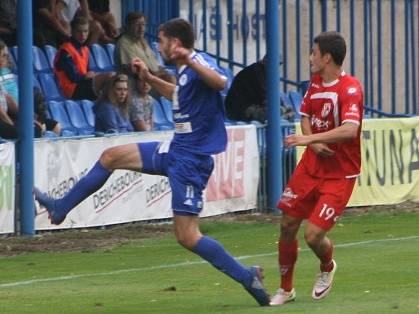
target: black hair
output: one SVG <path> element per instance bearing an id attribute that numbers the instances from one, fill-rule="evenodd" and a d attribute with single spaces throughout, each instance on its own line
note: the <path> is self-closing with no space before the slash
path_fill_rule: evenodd
<path id="1" fill-rule="evenodd" d="M 179 18 L 174 18 L 163 24 L 159 28 L 159 32 L 163 32 L 165 36 L 179 39 L 183 47 L 189 49 L 193 48 L 194 44 L 194 34 L 193 29 L 190 23 L 183 19 Z"/>
<path id="2" fill-rule="evenodd" d="M 323 55 L 329 52 L 335 64 L 341 66 L 343 63 L 346 53 L 346 44 L 344 39 L 340 33 L 333 31 L 329 31 L 327 32 L 323 32 L 318 35 L 314 38 L 314 43 L 318 44 L 320 52 Z"/>

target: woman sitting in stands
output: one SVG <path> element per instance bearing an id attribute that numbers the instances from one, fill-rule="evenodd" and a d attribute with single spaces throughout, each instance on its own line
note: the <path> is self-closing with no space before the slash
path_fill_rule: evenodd
<path id="1" fill-rule="evenodd" d="M 133 127 L 129 119 L 128 113 L 128 109 L 131 103 L 131 98 L 128 91 L 128 77 L 124 74 L 119 74 L 112 77 L 107 84 L 106 92 L 97 102 L 93 108 L 96 117 L 95 126 L 96 131 L 108 133 L 121 133 L 134 131 Z"/>
<path id="2" fill-rule="evenodd" d="M 110 72 L 98 74 L 88 70 L 89 60 L 89 48 L 85 44 L 89 34 L 89 21 L 84 16 L 76 16 L 71 23 L 71 29 L 72 35 L 69 41 L 60 46 L 54 61 L 54 72 L 57 78 L 62 91 L 66 98 L 78 100 L 83 99 L 96 100 L 100 94 L 105 82 L 113 73 Z"/>
<path id="3" fill-rule="evenodd" d="M 129 114 L 130 120 L 133 126 L 136 131 L 152 131 L 154 127 L 153 114 L 154 109 L 153 105 L 155 101 L 149 94 L 151 87 L 146 81 L 142 80 L 136 75 L 134 82 L 134 89 L 132 97 L 132 104 L 129 108 Z"/>

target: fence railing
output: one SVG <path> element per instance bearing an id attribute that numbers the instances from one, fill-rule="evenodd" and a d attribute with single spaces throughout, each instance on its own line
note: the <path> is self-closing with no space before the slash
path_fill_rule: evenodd
<path id="1" fill-rule="evenodd" d="M 283 64 L 280 69 L 282 89 L 286 91 L 300 86 L 300 82 L 309 79 L 309 62 L 308 57 L 313 38 L 323 30 L 336 30 L 341 32 L 347 40 L 348 55 L 344 65 L 347 72 L 358 77 L 364 87 L 366 105 L 380 112 L 417 115 L 419 111 L 418 91 L 419 87 L 419 30 L 419 0 L 271 0 L 278 1 L 278 12 L 280 20 L 279 36 L 281 36 L 281 57 Z M 196 34 L 197 48 L 215 56 L 222 65 L 230 68 L 235 72 L 263 57 L 266 51 L 265 0 L 123 0 L 124 7 L 123 14 L 131 10 L 142 10 L 149 18 L 149 34 L 155 38 L 158 25 L 172 17 L 179 16 L 189 20 L 194 26 Z"/>

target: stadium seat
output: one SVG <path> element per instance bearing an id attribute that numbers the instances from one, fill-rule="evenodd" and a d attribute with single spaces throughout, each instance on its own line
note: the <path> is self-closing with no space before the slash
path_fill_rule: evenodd
<path id="1" fill-rule="evenodd" d="M 90 51 L 93 56 L 95 60 L 98 71 L 104 72 L 109 71 L 113 71 L 113 67 L 108 55 L 103 47 L 98 44 L 92 44 L 90 47 Z"/>
<path id="2" fill-rule="evenodd" d="M 79 103 L 75 101 L 71 100 L 66 100 L 64 103 L 65 108 L 67 112 L 69 119 L 72 125 L 76 128 L 77 128 L 79 136 L 80 135 L 90 135 L 94 133 L 94 129 L 86 120 L 85 116 Z"/>
<path id="3" fill-rule="evenodd" d="M 52 69 L 44 53 L 39 47 L 34 46 L 32 47 L 33 57 L 33 65 L 35 72 L 39 72 L 52 73 Z"/>
<path id="4" fill-rule="evenodd" d="M 52 70 L 54 67 L 54 59 L 57 52 L 57 49 L 54 47 L 50 45 L 45 45 L 43 48 L 47 59 L 50 67 Z"/>
<path id="5" fill-rule="evenodd" d="M 300 118 L 300 113 L 299 115 L 302 100 L 303 100 L 302 94 L 296 91 L 290 91 L 288 94 L 294 109 L 296 113 L 296 117 Z"/>
<path id="6" fill-rule="evenodd" d="M 154 125 L 156 130 L 170 130 L 174 128 L 173 123 L 170 123 L 164 112 L 162 105 L 156 100 L 154 98 L 153 105 L 153 115 Z"/>
<path id="7" fill-rule="evenodd" d="M 85 116 L 85 118 L 87 122 L 91 127 L 95 128 L 95 115 L 93 110 L 94 102 L 93 102 L 89 100 L 82 100 L 80 103 L 80 104 Z"/>
<path id="8" fill-rule="evenodd" d="M 89 59 L 88 68 L 89 71 L 98 72 L 99 70 L 99 69 L 94 58 L 92 53 L 90 51 L 89 55 Z"/>
<path id="9" fill-rule="evenodd" d="M 160 103 L 162 106 L 164 112 L 167 119 L 170 123 L 173 123 L 173 117 L 172 102 L 164 97 L 161 97 L 160 99 Z"/>
<path id="10" fill-rule="evenodd" d="M 9 51 L 13 59 L 13 60 L 17 66 L 18 54 L 18 47 L 16 46 L 11 46 L 13 47 L 9 47 Z"/>
<path id="11" fill-rule="evenodd" d="M 38 76 L 41 88 L 46 99 L 47 100 L 63 100 L 64 98 L 61 93 L 60 89 L 55 79 L 54 74 L 50 73 L 39 73 Z"/>
<path id="12" fill-rule="evenodd" d="M 77 130 L 71 123 L 67 113 L 64 107 L 64 102 L 62 101 L 49 101 L 48 104 L 49 110 L 52 118 L 59 122 L 61 124 L 62 130 L 62 135 L 73 136 L 78 134 Z"/>
<path id="13" fill-rule="evenodd" d="M 110 61 L 112 65 L 113 67 L 115 63 L 114 64 L 115 49 L 115 45 L 110 43 L 109 43 L 105 45 L 106 51 L 110 60 Z"/>

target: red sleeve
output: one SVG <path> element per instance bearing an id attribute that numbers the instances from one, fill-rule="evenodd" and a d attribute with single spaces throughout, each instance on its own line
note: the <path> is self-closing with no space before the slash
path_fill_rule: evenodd
<path id="1" fill-rule="evenodd" d="M 342 125 L 347 122 L 354 123 L 360 125 L 363 115 L 363 94 L 360 85 L 355 83 L 356 82 L 351 82 L 344 87 L 341 92 L 340 99 L 341 97 L 341 112 L 340 117 Z"/>
<path id="2" fill-rule="evenodd" d="M 312 111 L 310 103 L 310 99 L 313 92 L 313 88 L 312 86 L 313 80 L 311 80 L 308 88 L 303 98 L 300 109 L 300 114 L 303 116 L 311 117 L 312 113 Z"/>

